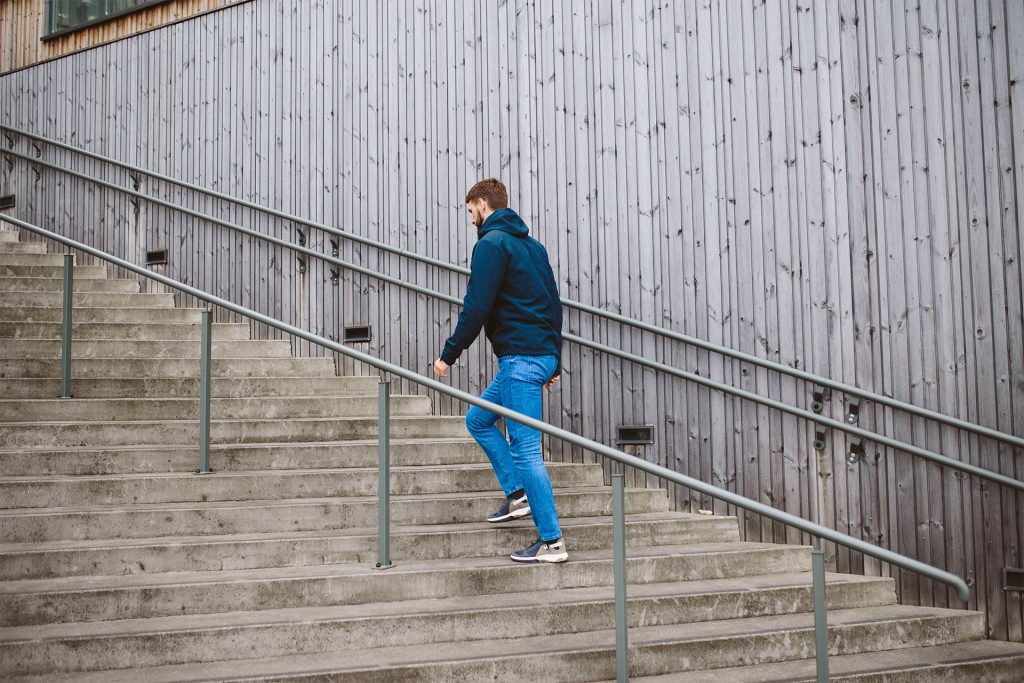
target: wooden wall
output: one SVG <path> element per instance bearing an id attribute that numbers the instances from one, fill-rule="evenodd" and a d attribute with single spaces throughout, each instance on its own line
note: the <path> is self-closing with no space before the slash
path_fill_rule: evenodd
<path id="1" fill-rule="evenodd" d="M 458 0 L 279 3 L 268 0 L 244 4 L 0 78 L 2 121 L 431 256 L 466 264 L 474 238 L 461 201 L 468 185 L 492 174 L 509 183 L 513 203 L 550 250 L 563 295 L 1019 435 L 1024 434 L 1024 333 L 1021 229 L 1024 217 L 1024 55 L 1014 37 L 1024 33 L 1024 4 L 1000 0 L 949 2 L 636 0 L 465 2 Z M 812 447 L 813 429 L 799 420 L 568 345 L 565 380 L 548 405 L 548 418 L 609 444 L 619 423 L 655 423 L 658 444 L 635 452 L 683 472 L 964 575 L 995 637 L 1022 640 L 1021 594 L 1002 591 L 1002 568 L 1022 566 L 1024 497 L 885 448 L 869 447 L 864 461 L 847 465 L 845 437 L 832 433 L 819 466 Z M 356 276 L 332 285 L 330 269 L 316 262 L 303 274 L 293 254 L 151 207 L 12 158 L 2 166 L 3 190 L 18 192 L 17 215 L 136 259 L 148 248 L 169 249 L 167 273 L 337 339 L 344 324 L 373 323 L 372 353 L 425 373 L 453 325 L 458 310 Z M 813 388 L 774 373 L 571 313 L 566 329 L 801 406 L 809 406 Z M 1024 477 L 1024 453 L 869 405 L 860 424 L 1019 478 Z M 143 180 L 144 191 L 297 242 L 299 226 Z M 444 291 L 461 294 L 465 279 L 344 242 L 342 256 Z M 900 596 L 909 603 L 960 605 L 945 587 L 899 572 Z M 479 344 L 454 371 L 453 383 L 478 392 L 494 370 L 487 349 Z M 745 516 L 742 531 L 749 540 L 807 542 L 797 533 Z M 838 569 L 889 574 L 890 569 L 839 548 L 833 559 Z M 43 148 L 42 156 L 121 183 L 129 177 Z M 678 509 L 729 509 L 675 487 L 671 498 Z M 551 444 L 554 457 L 584 461 L 591 456 Z M 841 419 L 846 397 L 832 395 L 826 412 Z M 328 237 L 306 230 L 315 248 L 330 251 Z M 0 138 L 3 144 L 33 154 L 25 140 Z M 442 412 L 464 410 L 439 397 Z M 819 471 L 825 500 L 815 502 Z M 342 361 L 341 372 L 367 372 Z"/>
<path id="2" fill-rule="evenodd" d="M 0 4 L 0 74 L 103 44 L 232 4 L 250 0 L 174 0 L 46 41 L 41 39 L 48 33 L 47 0 L 3 0 Z"/>

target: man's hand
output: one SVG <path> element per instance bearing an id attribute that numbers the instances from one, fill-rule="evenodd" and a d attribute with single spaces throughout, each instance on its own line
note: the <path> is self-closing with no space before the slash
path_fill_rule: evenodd
<path id="1" fill-rule="evenodd" d="M 450 366 L 439 358 L 434 361 L 434 372 L 436 376 L 440 378 L 444 378 L 447 376 Z"/>
<path id="2" fill-rule="evenodd" d="M 550 391 L 554 386 L 560 379 L 560 375 L 554 375 L 544 386 Z"/>

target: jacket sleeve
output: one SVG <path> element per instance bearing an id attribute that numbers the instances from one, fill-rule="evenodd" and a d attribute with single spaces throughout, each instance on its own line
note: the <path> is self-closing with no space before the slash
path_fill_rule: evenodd
<path id="1" fill-rule="evenodd" d="M 448 365 L 453 365 L 458 358 L 477 338 L 488 317 L 503 280 L 507 263 L 498 247 L 488 241 L 479 241 L 474 249 L 471 262 L 471 273 L 467 288 L 463 309 L 459 316 L 456 328 L 451 337 L 447 340 L 440 358 Z"/>

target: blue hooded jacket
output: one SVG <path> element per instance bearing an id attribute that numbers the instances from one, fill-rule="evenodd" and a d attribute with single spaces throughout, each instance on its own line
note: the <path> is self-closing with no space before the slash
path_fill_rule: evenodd
<path id="1" fill-rule="evenodd" d="M 450 366 L 472 344 L 483 326 L 497 356 L 520 355 L 533 356 L 552 355 L 560 359 L 561 345 L 562 309 L 556 283 L 545 247 L 530 236 L 528 228 L 516 212 L 508 208 L 501 208 L 492 213 L 478 230 L 478 241 L 473 250 L 470 277 L 462 311 L 455 330 L 447 341 L 440 358 Z"/>

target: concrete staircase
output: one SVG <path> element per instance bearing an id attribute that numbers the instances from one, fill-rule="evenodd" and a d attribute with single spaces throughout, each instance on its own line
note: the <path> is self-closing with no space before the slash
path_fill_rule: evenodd
<path id="1" fill-rule="evenodd" d="M 602 680 L 614 677 L 610 496 L 599 465 L 550 464 L 572 561 L 562 566 L 518 566 L 506 556 L 535 537 L 529 520 L 498 526 L 480 521 L 500 502 L 493 475 L 459 418 L 433 416 L 426 397 L 396 396 L 393 407 L 393 570 L 375 571 L 376 475 L 376 377 L 335 377 L 332 359 L 291 357 L 288 342 L 249 340 L 248 325 L 218 324 L 214 326 L 212 475 L 193 475 L 197 462 L 198 310 L 175 309 L 170 294 L 140 294 L 137 281 L 107 279 L 104 267 L 76 266 L 74 400 L 58 401 L 61 257 L 0 231 L 0 680 L 171 681 L 218 680 L 345 681 L 438 680 Z M 740 542 L 736 519 L 670 512 L 663 490 L 627 491 L 632 669 L 636 680 L 707 681 L 810 681 L 814 672 L 809 548 Z M 833 681 L 1021 681 L 1024 646 L 984 640 L 984 617 L 976 612 L 899 606 L 891 579 L 829 574 L 829 593 Z"/>

